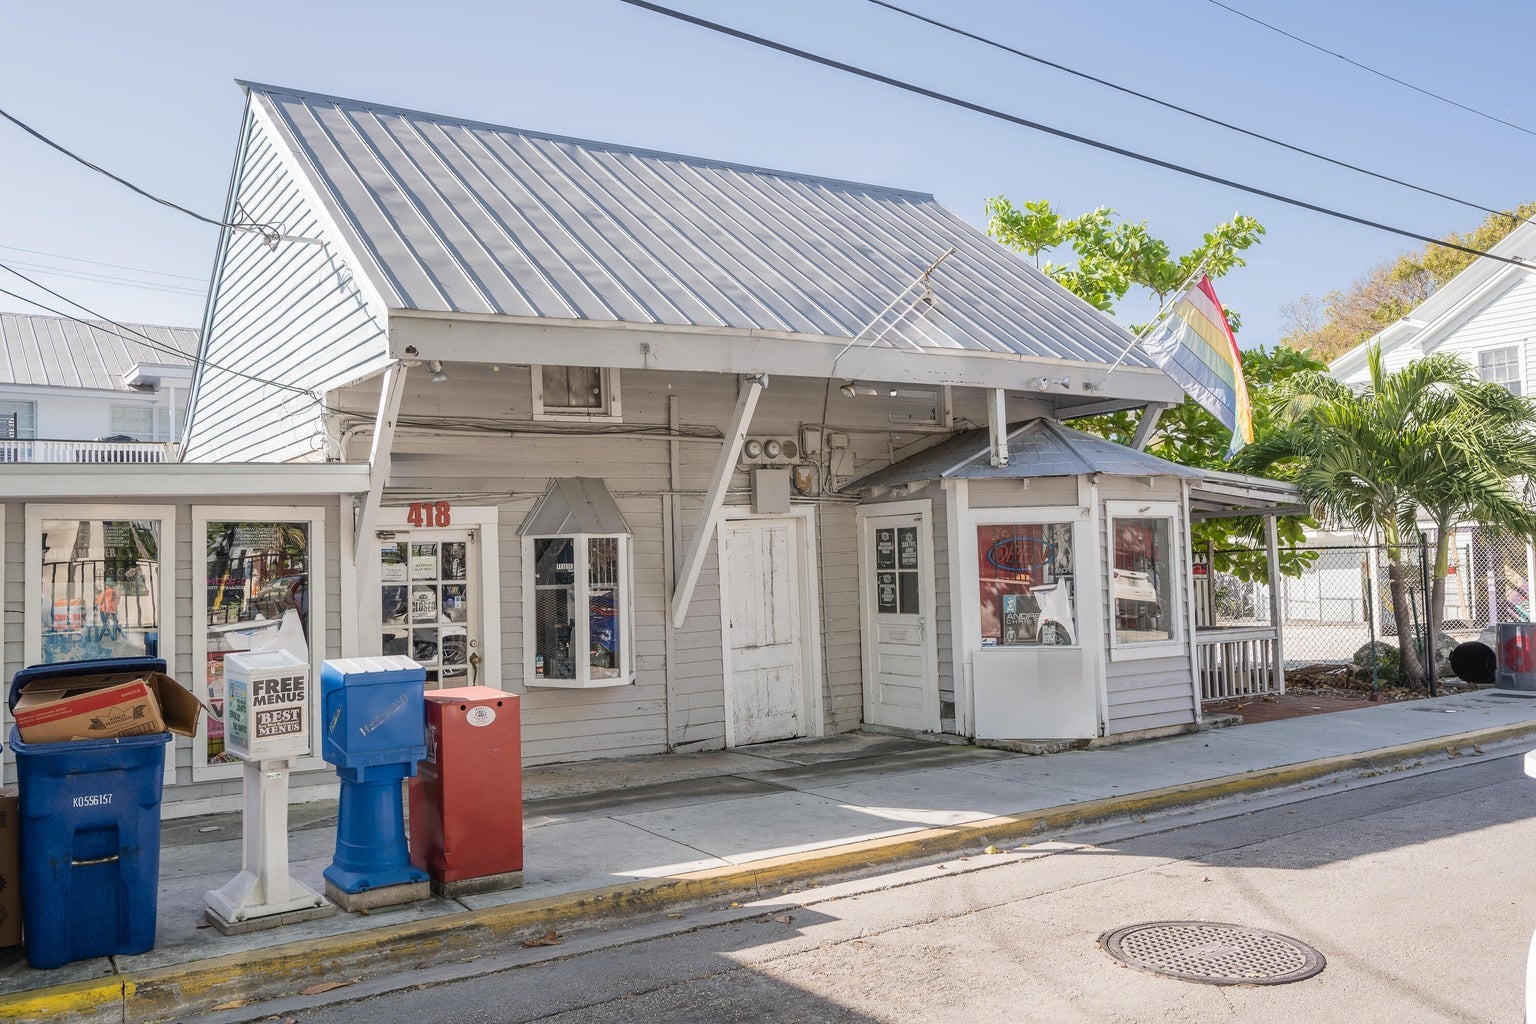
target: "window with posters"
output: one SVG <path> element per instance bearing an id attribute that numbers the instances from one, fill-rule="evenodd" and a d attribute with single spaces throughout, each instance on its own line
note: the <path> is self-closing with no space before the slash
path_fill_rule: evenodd
<path id="1" fill-rule="evenodd" d="M 1072 523 L 1008 523 L 977 526 L 978 579 L 982 647 L 1030 645 L 1066 645 L 1078 643 Z"/>
<path id="2" fill-rule="evenodd" d="M 579 687 L 624 685 L 634 680 L 629 640 L 629 537 L 625 535 L 576 535 L 524 538 L 525 591 L 527 634 L 526 678 L 528 685 Z"/>
<path id="3" fill-rule="evenodd" d="M 1111 597 L 1114 643 L 1120 646 L 1168 643 L 1177 639 L 1177 581 L 1180 577 L 1173 571 L 1174 520 L 1172 516 L 1110 515 L 1111 557 Z"/>
<path id="4" fill-rule="evenodd" d="M 200 641 L 194 652 L 201 660 L 203 694 L 211 710 L 194 755 L 194 777 L 214 777 L 202 773 L 202 769 L 240 763 L 225 747 L 224 716 L 225 696 L 224 662 L 229 653 L 282 648 L 311 664 L 311 691 L 316 685 L 311 651 L 318 598 L 311 577 L 320 526 L 317 520 L 224 517 L 230 510 L 197 509 L 194 528 L 203 545 L 203 578 L 198 610 Z"/>
<path id="5" fill-rule="evenodd" d="M 473 532 L 449 530 L 398 531 L 380 540 L 380 653 L 408 657 L 425 667 L 428 688 L 460 687 L 482 683 L 477 670 L 480 662 L 477 638 L 473 629 Z"/>
<path id="6" fill-rule="evenodd" d="M 163 520 L 147 518 L 106 518 L 82 514 L 79 518 L 59 509 L 44 509 L 31 526 L 39 568 L 40 614 L 32 626 L 39 641 L 35 654 L 29 650 L 28 660 L 53 663 L 112 658 L 159 656 L 163 593 L 162 562 Z"/>

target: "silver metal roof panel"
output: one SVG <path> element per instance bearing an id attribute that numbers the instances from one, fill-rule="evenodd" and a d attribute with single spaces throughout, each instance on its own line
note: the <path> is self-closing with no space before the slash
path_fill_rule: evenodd
<path id="1" fill-rule="evenodd" d="M 365 271 L 390 309 L 764 331 L 833 338 L 851 338 L 951 245 L 958 250 L 931 276 L 934 304 L 920 316 L 909 316 L 877 343 L 895 348 L 990 351 L 1094 363 L 1112 363 L 1132 339 L 1124 329 L 936 202 L 932 195 L 551 135 L 275 87 L 243 83 L 311 180 Z M 1134 350 L 1128 363 L 1150 365 Z"/>
<path id="2" fill-rule="evenodd" d="M 126 323 L 127 332 L 103 322 L 85 323 L 58 317 L 9 313 L 0 313 L 0 384 L 128 391 L 123 376 L 138 364 L 190 366 L 198 347 L 198 332 L 193 329 Z M 150 340 L 136 337 L 132 332 L 140 332 Z"/>

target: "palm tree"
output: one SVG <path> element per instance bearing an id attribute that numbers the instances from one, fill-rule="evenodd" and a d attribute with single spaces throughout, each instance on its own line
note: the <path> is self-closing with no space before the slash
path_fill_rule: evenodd
<path id="1" fill-rule="evenodd" d="M 1370 383 L 1357 390 L 1319 372 L 1297 374 L 1276 389 L 1282 405 L 1274 431 L 1243 450 L 1236 461 L 1240 469 L 1257 473 L 1285 461 L 1298 466 L 1295 482 L 1320 518 L 1348 526 L 1384 545 L 1393 613 L 1400 639 L 1413 636 L 1404 550 L 1415 535 L 1421 512 L 1437 525 L 1433 622 L 1442 610 L 1451 526 L 1468 519 L 1496 529 L 1529 534 L 1536 523 L 1521 477 L 1536 476 L 1536 405 L 1497 386 L 1480 383 L 1465 364 L 1450 354 L 1435 354 L 1387 374 L 1379 347 L 1369 353 Z M 1418 686 L 1428 682 L 1426 670 L 1411 644 L 1402 644 L 1404 678 Z"/>

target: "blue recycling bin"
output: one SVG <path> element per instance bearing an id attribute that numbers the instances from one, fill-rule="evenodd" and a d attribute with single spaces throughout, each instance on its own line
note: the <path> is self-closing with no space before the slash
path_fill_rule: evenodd
<path id="1" fill-rule="evenodd" d="M 425 757 L 425 670 L 405 656 L 324 661 L 321 674 L 323 758 L 336 767 L 340 783 L 337 843 L 333 863 L 324 870 L 324 878 L 343 893 L 355 894 L 378 888 L 428 881 L 428 874 L 411 864 L 405 831 L 401 785 L 417 772 L 417 762 Z"/>
<path id="2" fill-rule="evenodd" d="M 25 743 L 13 725 L 9 740 L 16 760 L 19 795 L 22 900 L 25 953 L 32 967 L 49 969 L 92 957 L 144 953 L 155 946 L 163 772 L 168 732 L 126 738 L 42 743 Z M 13 710 L 25 685 L 35 681 L 120 672 L 133 676 L 167 668 L 161 659 L 131 658 L 33 666 L 15 673 L 8 698 Z"/>

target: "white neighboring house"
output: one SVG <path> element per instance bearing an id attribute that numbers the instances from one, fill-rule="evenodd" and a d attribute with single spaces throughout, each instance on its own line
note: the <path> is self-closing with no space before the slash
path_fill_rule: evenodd
<path id="1" fill-rule="evenodd" d="M 1333 361 L 1328 369 L 1334 378 L 1349 385 L 1369 382 L 1368 352 L 1373 345 L 1381 346 L 1386 371 L 1393 372 L 1422 357 L 1446 352 L 1464 359 L 1484 381 L 1501 383 L 1515 393 L 1530 395 L 1536 376 L 1536 226 L 1527 221 L 1491 249 L 1491 254 L 1528 264 L 1524 266 L 1480 257 L 1408 314 Z M 1472 627 L 1530 618 L 1531 579 L 1536 576 L 1536 553 L 1520 543 L 1501 543 L 1466 526 L 1459 529 L 1452 546 L 1453 580 L 1447 591 L 1447 621 Z"/>
<path id="2" fill-rule="evenodd" d="M 153 345 L 105 323 L 91 324 L 57 317 L 0 312 L 0 462 L 173 462 L 185 414 L 198 338 L 196 329 L 134 324 L 125 326 L 154 340 Z"/>

